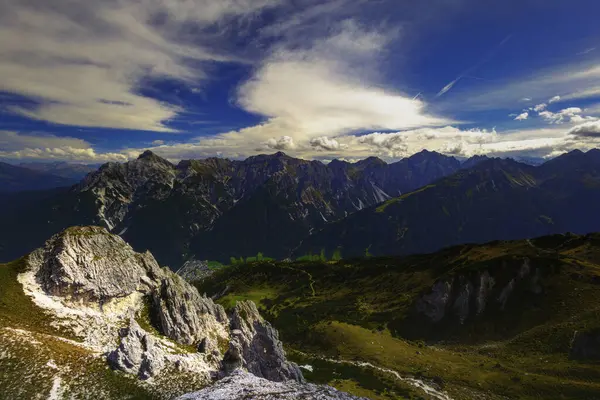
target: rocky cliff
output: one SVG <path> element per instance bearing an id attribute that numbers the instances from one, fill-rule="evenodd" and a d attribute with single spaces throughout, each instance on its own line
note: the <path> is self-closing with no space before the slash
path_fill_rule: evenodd
<path id="1" fill-rule="evenodd" d="M 182 278 L 167 268 L 161 268 L 150 253 L 137 253 L 119 237 L 100 227 L 72 227 L 54 236 L 26 258 L 26 269 L 17 277 L 26 294 L 53 319 L 51 324 L 65 334 L 77 338 L 76 342 L 68 341 L 104 359 L 111 368 L 136 377 L 142 381 L 152 381 L 154 389 L 159 391 L 164 381 L 170 384 L 160 396 L 171 397 L 182 392 L 173 391 L 173 382 L 180 382 L 177 390 L 206 387 L 215 379 L 234 374 L 234 378 L 218 384 L 228 386 L 250 382 L 259 382 L 263 379 L 273 382 L 285 382 L 278 386 L 273 383 L 257 385 L 264 388 L 289 386 L 300 393 L 334 393 L 333 389 L 304 385 L 302 374 L 296 365 L 287 361 L 277 331 L 260 316 L 254 303 L 246 301 L 237 304 L 230 317 L 222 307 L 201 294 Z"/>

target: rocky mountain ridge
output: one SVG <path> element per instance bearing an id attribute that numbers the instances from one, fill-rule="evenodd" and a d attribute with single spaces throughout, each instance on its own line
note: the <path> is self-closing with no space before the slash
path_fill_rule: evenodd
<path id="1" fill-rule="evenodd" d="M 296 257 L 310 253 L 319 254 L 323 249 L 328 256 L 339 250 L 344 257 L 362 256 L 367 253 L 374 255 L 400 255 L 432 252 L 448 246 L 464 243 L 481 243 L 493 240 L 512 240 L 568 232 L 583 234 L 600 230 L 600 221 L 595 210 L 600 197 L 600 150 L 591 150 L 586 153 L 575 151 L 556 158 L 536 167 L 507 159 L 489 159 L 411 192 L 355 213 L 344 219 L 327 225 L 320 231 L 306 238 L 295 252 Z"/>
<path id="2" fill-rule="evenodd" d="M 373 157 L 353 164 L 336 160 L 329 164 L 292 158 L 282 153 L 255 156 L 242 161 L 213 158 L 202 160 L 185 160 L 175 165 L 148 151 L 135 160 L 123 164 L 107 163 L 70 190 L 23 207 L 0 218 L 4 226 L 15 226 L 12 232 L 0 231 L 0 258 L 9 260 L 33 249 L 54 233 L 73 225 L 100 225 L 121 236 L 137 250 L 151 250 L 160 262 L 177 268 L 190 258 L 229 261 L 229 257 L 246 257 L 262 252 L 270 257 L 283 258 L 310 232 L 322 228 L 327 222 L 340 219 L 356 211 L 419 187 L 461 169 L 461 163 L 453 158 L 430 152 L 423 152 L 390 165 Z"/>

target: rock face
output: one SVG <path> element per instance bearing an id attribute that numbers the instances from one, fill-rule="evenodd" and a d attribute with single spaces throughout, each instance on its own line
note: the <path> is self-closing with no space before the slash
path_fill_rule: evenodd
<path id="1" fill-rule="evenodd" d="M 137 375 L 140 379 L 147 379 L 160 373 L 165 365 L 166 352 L 156 345 L 156 341 L 149 332 L 144 331 L 134 319 L 131 319 L 128 327 L 122 328 L 120 332 L 121 342 L 118 348 L 110 352 L 107 357 L 110 366 L 116 369 L 129 373 Z"/>
<path id="2" fill-rule="evenodd" d="M 100 301 L 107 299 L 127 296 L 144 286 L 152 285 L 152 280 L 161 274 L 160 268 L 150 253 L 140 254 L 135 252 L 119 237 L 108 233 L 105 229 L 98 227 L 75 227 L 68 229 L 62 233 L 51 238 L 46 244 L 41 255 L 42 261 L 37 276 L 45 291 L 52 295 L 73 297 L 74 299 Z"/>
<path id="3" fill-rule="evenodd" d="M 294 380 L 302 382 L 304 378 L 297 365 L 286 360 L 282 344 L 278 337 L 278 332 L 266 321 L 260 315 L 254 303 L 250 301 L 243 301 L 236 304 L 231 320 L 231 340 L 223 361 L 226 373 L 243 368 L 255 375 L 273 381 L 283 381 Z"/>
<path id="4" fill-rule="evenodd" d="M 227 339 L 226 330 L 221 328 L 227 325 L 228 319 L 223 307 L 215 304 L 212 300 L 200 295 L 197 290 L 176 274 L 172 273 L 165 278 L 161 279 L 160 284 L 152 293 L 152 310 L 160 322 L 160 329 L 165 335 L 179 343 L 190 345 L 199 343 L 206 339 L 211 344 L 209 351 L 217 350 L 216 345 L 219 340 Z M 216 334 L 211 334 L 216 330 Z"/>
<path id="5" fill-rule="evenodd" d="M 454 320 L 463 325 L 467 319 L 475 317 L 483 313 L 490 307 L 495 307 L 501 310 L 505 309 L 514 290 L 518 287 L 522 290 L 536 295 L 542 293 L 542 288 L 540 284 L 541 273 L 539 268 L 532 268 L 529 259 L 523 258 L 518 267 L 502 266 L 501 272 L 495 271 L 496 275 L 492 272 L 486 270 L 470 275 L 463 275 L 453 276 L 438 280 L 432 287 L 430 292 L 423 294 L 416 302 L 415 311 L 433 323 L 438 323 L 444 320 Z"/>
<path id="6" fill-rule="evenodd" d="M 227 377 L 219 381 L 215 384 L 201 391 L 181 396 L 176 400 L 244 400 L 249 399 L 282 400 L 312 399 L 317 400 L 368 400 L 365 398 L 359 398 L 343 392 L 338 391 L 332 387 L 301 383 L 293 381 L 281 382 L 272 382 L 238 370 Z"/>
<path id="7" fill-rule="evenodd" d="M 70 330 L 97 354 L 104 354 L 110 366 L 114 369 L 135 375 L 141 379 L 162 378 L 165 374 L 176 380 L 180 372 L 194 380 L 195 387 L 207 385 L 214 377 L 225 375 L 241 368 L 260 377 L 275 381 L 303 381 L 302 374 L 296 365 L 287 361 L 276 330 L 260 316 L 253 302 L 239 302 L 230 319 L 223 308 L 201 294 L 181 277 L 166 268 L 160 268 L 150 253 L 138 254 L 119 237 L 100 227 L 74 227 L 61 232 L 47 241 L 46 246 L 33 252 L 27 259 L 29 267 L 18 279 L 36 304 L 56 316 L 57 325 Z"/>

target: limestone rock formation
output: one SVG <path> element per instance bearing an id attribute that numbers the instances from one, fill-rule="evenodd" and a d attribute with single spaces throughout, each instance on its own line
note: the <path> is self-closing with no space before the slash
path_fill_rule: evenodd
<path id="1" fill-rule="evenodd" d="M 330 400 L 366 400 L 368 399 L 356 397 L 346 393 L 338 391 L 331 387 L 304 383 L 300 383 L 295 381 L 279 382 L 273 382 L 239 370 L 236 370 L 229 376 L 198 392 L 187 394 L 178 398 L 177 400 L 243 400 L 250 399 L 273 400 L 295 400 L 299 399 Z"/>
<path id="2" fill-rule="evenodd" d="M 128 327 L 122 328 L 120 332 L 121 340 L 119 347 L 108 354 L 107 359 L 112 368 L 137 375 L 141 379 L 147 379 L 161 372 L 165 365 L 166 353 L 157 344 L 152 335 L 142 329 L 136 321 L 132 317 Z"/>
<path id="3" fill-rule="evenodd" d="M 52 295 L 72 297 L 74 299 L 90 301 L 101 301 L 111 298 L 125 297 L 145 286 L 147 291 L 154 284 L 153 280 L 161 273 L 160 268 L 150 253 L 141 254 L 136 252 L 119 237 L 108 233 L 105 229 L 98 227 L 74 227 L 52 237 L 39 255 L 41 259 L 41 264 L 37 273 L 37 277 L 45 291 Z"/>
<path id="4" fill-rule="evenodd" d="M 179 343 L 190 345 L 198 344 L 209 337 L 208 343 L 215 343 L 219 340 L 227 340 L 226 327 L 229 320 L 222 306 L 216 304 L 210 299 L 200 295 L 196 289 L 179 276 L 173 273 L 169 273 L 160 282 L 157 288 L 152 293 L 152 311 L 160 323 L 160 329 L 162 333 Z M 213 346 L 210 351 L 217 349 Z"/>
<path id="5" fill-rule="evenodd" d="M 227 373 L 242 367 L 257 376 L 265 378 L 271 381 L 281 381 L 294 380 L 302 382 L 303 378 L 297 365 L 286 360 L 282 344 L 278 337 L 278 332 L 266 321 L 260 315 L 254 303 L 250 301 L 237 302 L 231 321 L 231 339 L 229 348 L 224 357 L 224 366 Z"/>
<path id="6" fill-rule="evenodd" d="M 248 301 L 238 303 L 230 319 L 223 308 L 201 294 L 180 276 L 166 268 L 160 268 L 151 253 L 138 254 L 119 237 L 100 227 L 75 227 L 67 229 L 48 240 L 44 248 L 36 250 L 27 258 L 28 268 L 19 278 L 25 290 L 37 305 L 55 315 L 57 324 L 81 337 L 84 344 L 98 354 L 104 354 L 111 368 L 135 375 L 144 380 L 178 372 L 189 373 L 202 385 L 208 384 L 212 378 L 243 368 L 259 377 L 274 381 L 303 381 L 302 374 L 296 365 L 287 361 L 277 331 L 260 316 L 254 303 Z"/>

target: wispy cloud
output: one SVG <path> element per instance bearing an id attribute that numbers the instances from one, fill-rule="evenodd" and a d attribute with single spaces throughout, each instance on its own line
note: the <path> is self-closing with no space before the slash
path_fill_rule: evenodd
<path id="1" fill-rule="evenodd" d="M 172 131 L 166 123 L 183 110 L 180 106 L 166 103 L 140 93 L 146 81 L 156 79 L 174 79 L 199 87 L 206 78 L 205 66 L 212 63 L 238 59 L 222 45 L 218 34 L 211 34 L 206 28 L 234 18 L 244 18 L 264 8 L 277 4 L 277 0 L 209 0 L 187 1 L 136 0 L 74 2 L 66 0 L 45 1 L 41 0 L 8 0 L 0 3 L 0 90 L 21 95 L 35 100 L 38 105 L 28 108 L 13 106 L 10 111 L 34 119 L 68 125 L 159 131 Z M 190 37 L 187 33 L 192 26 L 197 30 L 206 30 L 203 34 Z"/>

